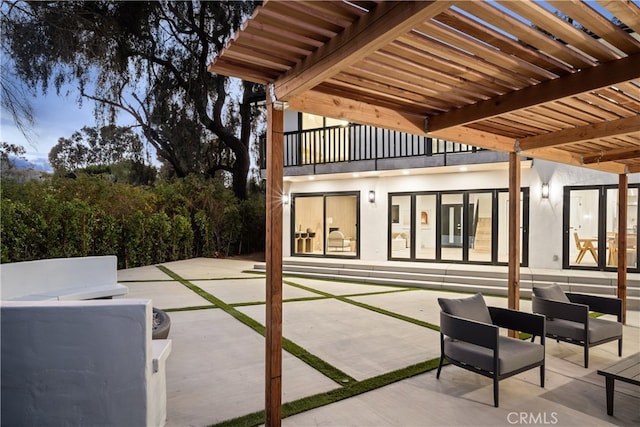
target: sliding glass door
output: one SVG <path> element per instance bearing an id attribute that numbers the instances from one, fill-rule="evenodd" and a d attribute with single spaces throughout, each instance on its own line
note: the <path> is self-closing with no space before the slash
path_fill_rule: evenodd
<path id="1" fill-rule="evenodd" d="M 292 194 L 292 214 L 291 251 L 292 255 L 307 256 L 357 257 L 359 253 L 359 204 L 360 196 L 358 192 L 351 193 L 311 194 Z"/>

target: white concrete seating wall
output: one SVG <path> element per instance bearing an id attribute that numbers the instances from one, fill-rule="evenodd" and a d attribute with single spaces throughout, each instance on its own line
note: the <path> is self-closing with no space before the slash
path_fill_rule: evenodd
<path id="1" fill-rule="evenodd" d="M 125 295 L 129 292 L 127 287 L 117 283 L 117 256 L 96 256 L 92 257 L 62 258 L 48 259 L 4 264 L 0 264 L 0 299 L 5 300 L 72 300 L 102 298 Z"/>
<path id="2" fill-rule="evenodd" d="M 117 299 L 113 300 L 20 302 L 4 301 L 0 304 L 1 360 L 1 417 L 3 425 L 76 426 L 99 425 L 126 426 L 162 426 L 166 420 L 166 360 L 171 350 L 171 340 L 152 340 L 152 309 L 151 300 Z"/>

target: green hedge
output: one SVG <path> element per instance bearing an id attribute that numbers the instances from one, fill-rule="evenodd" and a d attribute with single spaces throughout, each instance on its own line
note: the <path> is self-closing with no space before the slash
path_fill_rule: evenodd
<path id="1" fill-rule="evenodd" d="M 207 181 L 194 177 L 163 183 L 153 187 L 143 187 L 114 183 L 104 176 L 82 175 L 74 179 L 55 177 L 46 180 L 20 183 L 5 179 L 2 183 L 0 237 L 2 263 L 49 258 L 100 255 L 118 255 L 119 268 L 127 268 L 201 256 L 207 257 L 236 255 L 264 250 L 265 218 L 265 200 L 262 192 L 256 191 L 246 200 L 239 200 L 218 181 Z"/>

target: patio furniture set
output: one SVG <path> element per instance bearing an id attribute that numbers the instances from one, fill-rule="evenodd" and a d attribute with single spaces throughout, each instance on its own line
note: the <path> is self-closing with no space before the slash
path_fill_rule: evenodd
<path id="1" fill-rule="evenodd" d="M 494 406 L 499 407 L 499 381 L 534 368 L 540 368 L 540 386 L 544 388 L 545 376 L 545 337 L 581 346 L 584 350 L 584 368 L 588 367 L 590 347 L 618 340 L 618 356 L 622 356 L 622 301 L 618 299 L 563 292 L 559 285 L 555 284 L 550 286 L 533 288 L 532 314 L 514 310 L 487 306 L 482 295 L 478 293 L 471 297 L 459 299 L 438 298 L 440 306 L 440 335 L 441 355 L 436 376 L 439 380 L 443 364 L 447 361 L 452 364 L 493 379 Z M 638 385 L 638 362 L 634 369 L 629 369 L 628 362 L 623 369 L 610 368 L 601 374 L 607 376 L 607 391 L 608 413 L 612 415 L 613 378 Z M 531 341 L 500 335 L 499 327 L 531 334 Z M 617 321 L 590 317 L 590 312 L 616 315 Z M 539 343 L 534 342 L 540 336 Z"/>

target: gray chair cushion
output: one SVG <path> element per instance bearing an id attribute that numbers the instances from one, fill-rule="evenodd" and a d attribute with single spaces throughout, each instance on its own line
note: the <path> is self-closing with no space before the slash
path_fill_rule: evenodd
<path id="1" fill-rule="evenodd" d="M 591 318 L 589 321 L 589 342 L 592 343 L 618 336 L 622 336 L 622 323 L 617 322 L 603 319 L 595 318 Z"/>
<path id="2" fill-rule="evenodd" d="M 546 286 L 533 286 L 533 292 L 536 297 L 552 300 L 566 302 L 570 302 L 568 298 L 560 286 L 556 284 Z"/>
<path id="3" fill-rule="evenodd" d="M 584 339 L 584 325 L 580 323 L 557 318 L 553 319 L 546 318 L 546 331 L 547 335 L 553 335 L 579 341 Z"/>
<path id="4" fill-rule="evenodd" d="M 492 324 L 491 316 L 481 293 L 478 293 L 471 297 L 458 299 L 438 298 L 438 302 L 442 310 L 446 313 L 451 315 L 484 323 Z"/>
<path id="5" fill-rule="evenodd" d="M 499 373 L 500 375 L 512 372 L 524 367 L 540 362 L 544 359 L 544 346 L 539 344 L 503 336 L 499 336 Z M 493 371 L 493 354 L 492 350 L 474 344 L 446 338 L 444 342 L 444 349 L 445 355 L 455 360 L 463 362 L 487 371 Z"/>
<path id="6" fill-rule="evenodd" d="M 613 337 L 622 336 L 622 324 L 618 322 L 603 319 L 593 318 L 589 318 L 589 342 L 592 343 Z M 584 325 L 580 323 L 559 319 L 547 319 L 546 328 L 547 334 L 555 335 L 579 341 L 584 340 Z"/>

